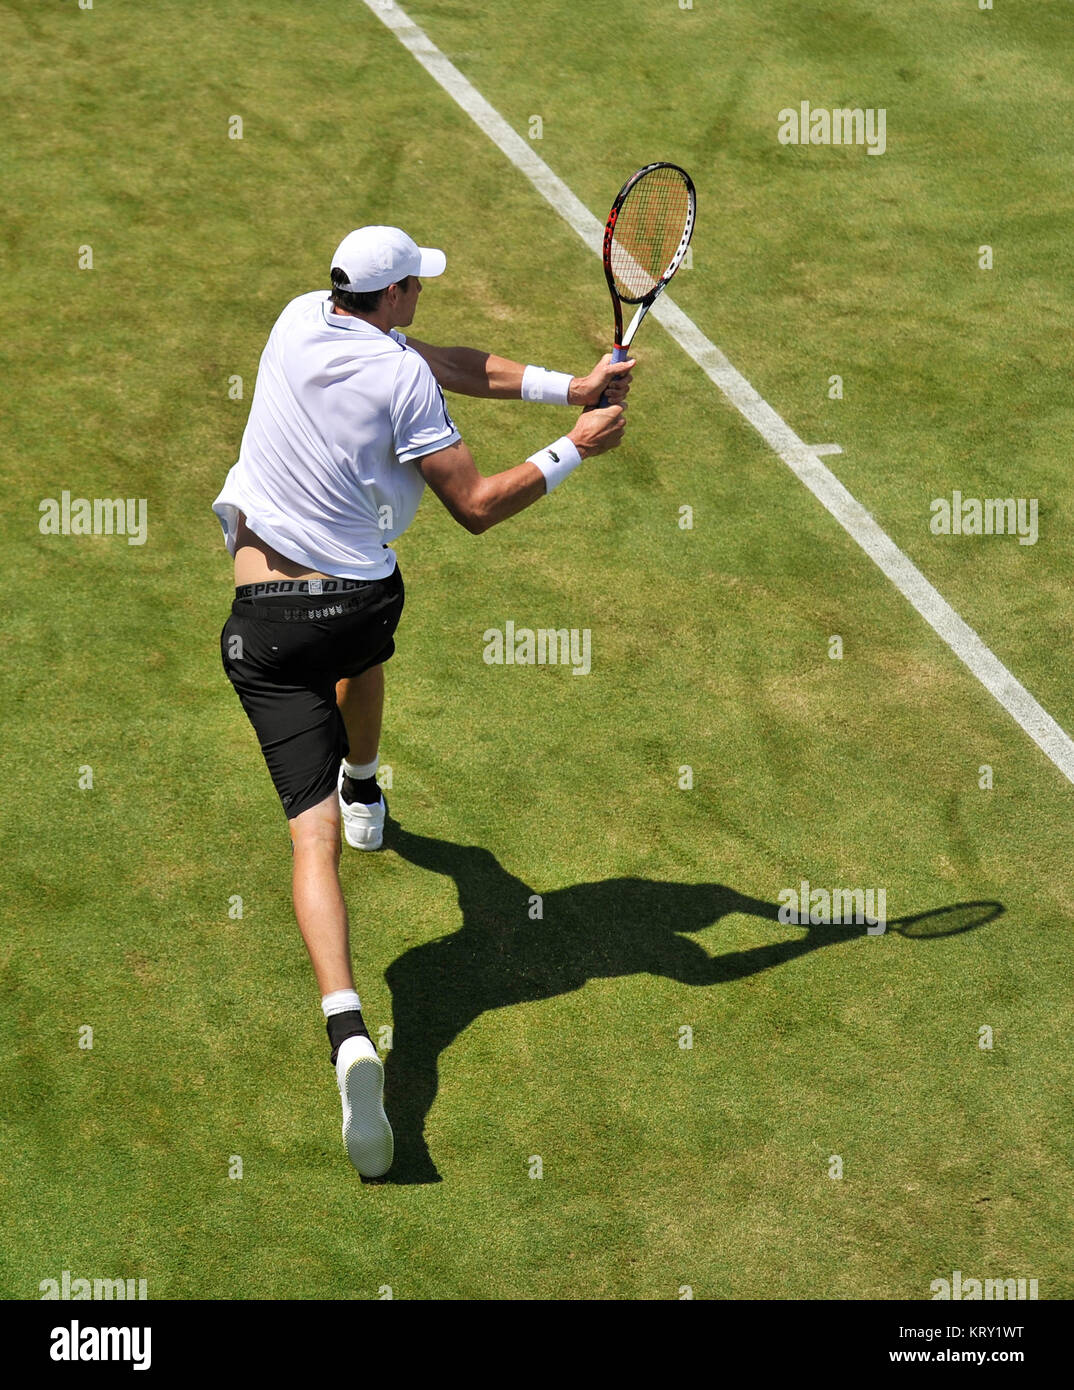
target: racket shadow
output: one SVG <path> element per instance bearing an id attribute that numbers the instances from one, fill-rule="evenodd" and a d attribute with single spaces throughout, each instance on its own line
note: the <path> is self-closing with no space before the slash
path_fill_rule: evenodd
<path id="1" fill-rule="evenodd" d="M 960 934 L 987 924 L 1002 915 L 1005 910 L 1001 903 L 980 901 L 952 905 L 892 921 L 888 924 L 889 928 L 908 938 L 915 939 L 932 939 Z"/>
<path id="2" fill-rule="evenodd" d="M 506 870 L 488 850 L 409 832 L 389 817 L 385 830 L 385 849 L 419 867 L 454 880 L 463 924 L 457 930 L 405 950 L 384 972 L 392 994 L 393 1046 L 386 1057 L 386 1106 L 396 1138 L 396 1158 L 384 1181 L 403 1185 L 441 1181 L 425 1139 L 426 1119 L 438 1093 L 440 1058 L 454 1040 L 487 1011 L 546 999 L 581 989 L 589 980 L 643 973 L 703 987 L 741 979 L 867 932 L 864 926 L 787 926 L 779 922 L 779 906 L 718 883 L 688 884 L 626 877 L 579 884 L 541 894 L 542 918 L 531 921 L 528 910 L 538 891 Z M 907 937 L 949 936 L 983 926 L 1005 912 L 997 901 L 954 904 L 888 922 L 889 929 Z M 794 938 L 713 956 L 690 936 L 735 913 L 759 917 Z"/>

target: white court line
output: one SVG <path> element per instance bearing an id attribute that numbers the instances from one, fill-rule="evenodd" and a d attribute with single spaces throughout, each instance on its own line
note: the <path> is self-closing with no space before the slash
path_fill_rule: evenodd
<path id="1" fill-rule="evenodd" d="M 1074 783 L 1074 742 L 981 640 L 833 474 L 679 307 L 665 293 L 650 311 L 774 451 L 884 573 L 925 620 L 1070 782 Z M 424 68 L 530 182 L 594 253 L 601 255 L 603 226 L 424 33 L 392 0 L 362 0 Z"/>

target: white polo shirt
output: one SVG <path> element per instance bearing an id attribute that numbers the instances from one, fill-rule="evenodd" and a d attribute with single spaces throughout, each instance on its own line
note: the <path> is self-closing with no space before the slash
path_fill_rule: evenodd
<path id="1" fill-rule="evenodd" d="M 393 573 L 397 557 L 386 545 L 411 525 L 426 484 L 413 461 L 457 442 L 461 437 L 448 412 L 440 389 L 426 362 L 395 329 L 387 334 L 361 319 L 333 313 L 329 295 L 316 290 L 292 300 L 277 319 L 261 358 L 252 403 L 238 458 L 213 505 L 230 552 L 234 555 L 239 511 L 245 514 L 250 529 L 283 555 L 307 567 L 339 578 L 380 579 Z"/>

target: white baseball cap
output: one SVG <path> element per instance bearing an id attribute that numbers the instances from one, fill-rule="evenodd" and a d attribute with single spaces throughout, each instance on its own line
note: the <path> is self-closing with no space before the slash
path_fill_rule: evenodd
<path id="1" fill-rule="evenodd" d="M 440 276 L 446 268 L 446 255 L 440 250 L 420 247 L 405 233 L 398 228 L 386 226 L 368 226 L 353 231 L 345 237 L 332 258 L 331 268 L 340 268 L 348 275 L 348 283 L 337 287 L 348 292 L 363 293 L 382 289 L 411 275 L 416 275 L 422 278 Z"/>

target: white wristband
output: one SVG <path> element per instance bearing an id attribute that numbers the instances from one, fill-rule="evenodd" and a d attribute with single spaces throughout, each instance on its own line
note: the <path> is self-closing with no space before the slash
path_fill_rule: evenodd
<path id="1" fill-rule="evenodd" d="M 573 441 L 565 435 L 549 446 L 530 456 L 527 461 L 533 462 L 545 477 L 546 483 L 546 494 L 550 492 L 570 474 L 582 462 L 582 458 Z"/>
<path id="2" fill-rule="evenodd" d="M 551 371 L 529 364 L 524 371 L 521 389 L 521 398 L 528 401 L 564 405 L 569 404 L 569 390 L 573 377 L 568 374 Z"/>

